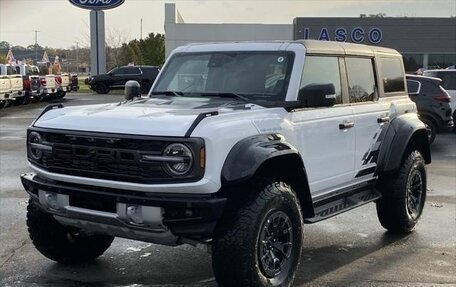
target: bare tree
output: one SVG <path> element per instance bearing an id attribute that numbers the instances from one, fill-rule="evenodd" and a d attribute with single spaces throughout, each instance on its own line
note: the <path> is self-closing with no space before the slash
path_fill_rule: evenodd
<path id="1" fill-rule="evenodd" d="M 114 28 L 108 28 L 106 40 L 106 54 L 108 70 L 123 64 L 119 62 L 119 51 L 123 43 L 127 43 L 130 36 L 126 31 Z"/>

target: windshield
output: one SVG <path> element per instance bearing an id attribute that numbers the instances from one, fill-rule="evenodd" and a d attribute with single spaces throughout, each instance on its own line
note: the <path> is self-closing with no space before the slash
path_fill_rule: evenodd
<path id="1" fill-rule="evenodd" d="M 234 95 L 242 99 L 252 100 L 283 101 L 287 91 L 294 55 L 290 52 L 277 51 L 273 52 L 269 51 L 239 51 L 235 52 L 182 53 L 174 55 L 166 66 L 152 92 L 153 95 L 164 93 L 169 95 L 190 96 L 219 96 Z"/>
<path id="2" fill-rule="evenodd" d="M 17 74 L 17 73 L 14 67 L 10 66 L 6 66 L 7 74 L 8 75 L 13 75 Z"/>

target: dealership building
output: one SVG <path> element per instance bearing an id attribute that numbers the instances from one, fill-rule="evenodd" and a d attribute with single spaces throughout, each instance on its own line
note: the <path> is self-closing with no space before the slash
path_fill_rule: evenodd
<path id="1" fill-rule="evenodd" d="M 456 18 L 396 17 L 365 17 L 353 18 L 300 17 L 293 19 L 292 24 L 212 24 L 186 23 L 174 4 L 165 4 L 165 41 L 166 55 L 168 56 L 173 49 L 181 45 L 198 42 L 254 41 L 281 40 L 314 39 L 358 43 L 388 47 L 398 50 L 404 56 L 404 63 L 407 71 L 412 72 L 422 67 L 443 68 L 456 64 Z"/>

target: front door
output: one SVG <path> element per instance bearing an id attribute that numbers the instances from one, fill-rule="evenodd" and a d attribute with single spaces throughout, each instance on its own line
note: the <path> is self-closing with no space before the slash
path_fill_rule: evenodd
<path id="1" fill-rule="evenodd" d="M 323 56 L 306 56 L 303 74 L 301 81 L 300 90 L 310 86 L 325 84 L 333 84 L 336 96 L 336 103 L 334 107 L 305 108 L 291 112 L 289 116 L 289 120 L 293 126 L 295 145 L 299 150 L 305 165 L 312 197 L 322 197 L 342 188 L 352 179 L 354 170 L 355 136 L 353 127 L 354 119 L 352 107 L 342 101 L 341 69 L 339 57 Z"/>

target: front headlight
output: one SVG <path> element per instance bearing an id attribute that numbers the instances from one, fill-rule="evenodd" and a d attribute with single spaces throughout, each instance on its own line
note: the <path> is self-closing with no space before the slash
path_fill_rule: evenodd
<path id="1" fill-rule="evenodd" d="M 188 173 L 191 169 L 194 161 L 192 152 L 186 145 L 178 143 L 174 143 L 169 145 L 165 148 L 162 155 L 169 158 L 169 160 L 163 163 L 164 169 L 165 167 L 166 172 L 172 176 L 182 176 Z"/>
<path id="2" fill-rule="evenodd" d="M 31 158 L 37 161 L 38 161 L 42 158 L 43 153 L 41 149 L 37 148 L 37 145 L 40 145 L 42 142 L 42 138 L 40 134 L 37 132 L 33 131 L 29 133 L 28 138 L 27 146 L 28 148 L 28 152 Z"/>

